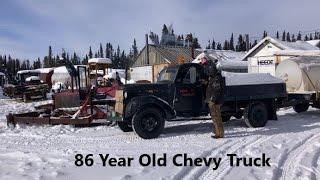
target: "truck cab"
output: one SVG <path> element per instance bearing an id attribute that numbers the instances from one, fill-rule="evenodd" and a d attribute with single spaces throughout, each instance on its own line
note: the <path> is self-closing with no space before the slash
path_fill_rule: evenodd
<path id="1" fill-rule="evenodd" d="M 210 114 L 205 100 L 206 90 L 206 85 L 202 82 L 207 81 L 203 66 L 193 63 L 170 66 L 164 69 L 159 73 L 157 82 L 150 84 L 131 84 L 123 85 L 116 93 L 116 103 L 115 108 L 116 114 L 120 117 L 118 120 L 118 125 L 122 131 L 126 132 L 134 130 L 139 136 L 146 139 L 155 138 L 159 136 L 164 128 L 165 120 L 173 120 L 177 117 L 196 117 Z M 276 102 L 273 100 L 280 99 L 286 96 L 284 83 L 280 83 L 275 85 L 266 84 L 260 92 L 255 96 L 246 91 L 252 87 L 247 85 L 243 86 L 233 86 L 225 90 L 224 94 L 225 102 L 222 106 L 222 117 L 225 121 L 229 120 L 231 116 L 242 117 L 242 115 L 247 113 L 249 126 L 254 127 L 261 127 L 265 125 L 268 119 L 274 118 Z M 250 114 L 252 110 L 251 104 L 257 107 L 255 115 Z M 237 98 L 238 87 L 242 88 L 244 91 L 240 90 L 241 94 Z M 255 92 L 259 87 L 254 87 Z M 279 91 L 279 93 L 273 91 Z"/>

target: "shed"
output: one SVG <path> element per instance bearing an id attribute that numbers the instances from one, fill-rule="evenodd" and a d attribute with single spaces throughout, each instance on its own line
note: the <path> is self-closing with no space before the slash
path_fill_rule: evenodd
<path id="1" fill-rule="evenodd" d="M 291 57 L 304 56 L 309 56 L 313 54 L 319 54 L 320 50 L 318 47 L 314 46 L 309 43 L 304 41 L 289 42 L 285 42 L 269 37 L 267 37 L 262 40 L 255 46 L 244 56 L 243 60 L 248 62 L 248 73 L 269 73 L 275 76 L 276 66 L 282 61 Z"/>

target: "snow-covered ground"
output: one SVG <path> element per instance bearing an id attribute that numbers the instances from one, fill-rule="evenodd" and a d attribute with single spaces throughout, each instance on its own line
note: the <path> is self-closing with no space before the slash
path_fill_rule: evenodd
<path id="1" fill-rule="evenodd" d="M 159 138 L 151 140 L 143 140 L 133 133 L 123 133 L 116 127 L 101 126 L 82 128 L 75 128 L 71 126 L 19 126 L 15 128 L 7 127 L 5 115 L 11 112 L 18 112 L 32 109 L 35 105 L 45 102 L 24 103 L 5 98 L 0 91 L 0 179 L 133 179 L 289 179 L 320 179 L 320 110 L 312 109 L 305 113 L 297 114 L 291 109 L 278 111 L 279 121 L 271 121 L 263 128 L 247 128 L 242 120 L 233 119 L 225 124 L 225 138 L 216 140 L 209 137 L 212 129 L 211 121 L 171 122 L 166 124 L 165 133 Z M 221 166 L 216 170 L 206 166 L 196 167 L 176 167 L 169 161 L 167 167 L 143 167 L 139 165 L 137 160 L 140 155 L 156 153 L 158 157 L 167 152 L 168 159 L 178 153 L 186 153 L 191 157 L 222 157 Z M 235 153 L 239 156 L 252 157 L 260 157 L 262 153 L 271 158 L 271 167 L 230 167 L 226 154 Z M 103 167 L 98 159 L 98 154 L 109 154 L 114 157 L 132 157 L 136 159 L 132 167 Z M 95 164 L 91 167 L 77 167 L 73 164 L 77 153 L 86 154 L 94 154 Z"/>

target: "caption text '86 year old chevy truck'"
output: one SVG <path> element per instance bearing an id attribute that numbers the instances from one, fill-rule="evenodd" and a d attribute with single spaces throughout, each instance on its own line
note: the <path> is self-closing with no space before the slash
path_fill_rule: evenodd
<path id="1" fill-rule="evenodd" d="M 159 74 L 157 83 L 147 84 L 128 84 L 123 86 L 116 94 L 116 104 L 115 111 L 120 118 L 117 119 L 119 128 L 125 132 L 134 131 L 142 138 L 149 139 L 158 137 L 162 132 L 166 121 L 174 120 L 178 117 L 193 117 L 206 116 L 210 113 L 205 100 L 206 88 L 202 80 L 206 77 L 202 66 L 198 64 L 188 63 L 189 64 L 176 65 L 170 66 L 162 70 Z M 268 74 L 251 74 L 229 73 L 222 73 L 226 80 L 226 86 L 224 89 L 224 102 L 221 109 L 223 121 L 228 121 L 233 116 L 239 118 L 243 116 L 246 124 L 250 127 L 261 127 L 265 126 L 268 120 L 277 120 L 276 110 L 287 96 L 285 82 Z"/>

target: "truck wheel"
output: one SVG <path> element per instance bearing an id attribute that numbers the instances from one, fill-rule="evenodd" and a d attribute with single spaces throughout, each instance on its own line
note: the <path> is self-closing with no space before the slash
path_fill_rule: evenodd
<path id="1" fill-rule="evenodd" d="M 133 130 L 132 126 L 129 126 L 129 123 L 120 121 L 117 122 L 119 128 L 124 132 L 129 132 L 133 131 Z"/>
<path id="2" fill-rule="evenodd" d="M 225 122 L 229 121 L 231 118 L 231 116 L 229 115 L 222 114 L 221 117 L 222 117 L 222 121 Z"/>
<path id="3" fill-rule="evenodd" d="M 243 112 L 238 112 L 240 113 L 237 113 L 234 117 L 238 119 L 241 119 L 243 115 Z"/>
<path id="4" fill-rule="evenodd" d="M 248 127 L 264 127 L 266 124 L 268 120 L 268 114 L 267 109 L 264 103 L 254 103 L 252 104 L 251 104 L 245 109 L 244 114 L 244 118 L 245 122 Z"/>
<path id="5" fill-rule="evenodd" d="M 162 132 L 164 128 L 165 122 L 164 118 L 162 117 L 161 112 L 157 109 L 152 107 L 148 107 L 144 109 L 141 109 L 143 110 L 137 112 L 133 117 L 132 122 L 132 126 L 135 133 L 139 135 L 141 138 L 146 139 L 150 139 L 158 137 Z"/>
<path id="6" fill-rule="evenodd" d="M 298 113 L 305 112 L 307 111 L 309 107 L 309 103 L 306 103 L 302 104 L 298 104 L 294 106 L 293 107 L 294 111 Z"/>

